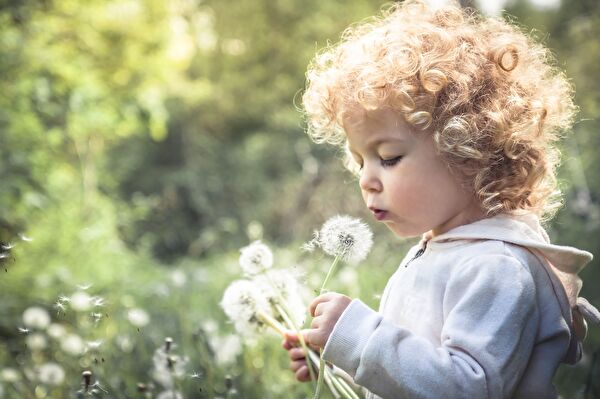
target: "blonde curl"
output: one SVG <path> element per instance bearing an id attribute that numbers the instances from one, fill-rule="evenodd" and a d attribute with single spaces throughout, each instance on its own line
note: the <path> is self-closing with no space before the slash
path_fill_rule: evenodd
<path id="1" fill-rule="evenodd" d="M 307 72 L 307 87 L 302 97 L 309 134 L 315 141 L 344 145 L 346 141 L 343 125 L 344 115 L 358 108 L 368 111 L 385 107 L 395 110 L 418 131 L 433 135 L 438 151 L 452 169 L 477 196 L 488 215 L 525 211 L 534 212 L 541 216 L 550 216 L 561 202 L 557 195 L 555 172 L 560 156 L 555 144 L 560 132 L 571 126 L 575 110 L 572 87 L 562 72 L 557 68 L 549 50 L 533 40 L 512 23 L 500 19 L 482 17 L 469 10 L 464 10 L 456 3 L 435 10 L 418 0 L 409 0 L 389 6 L 380 16 L 345 30 L 340 42 L 325 49 L 314 58 Z"/>

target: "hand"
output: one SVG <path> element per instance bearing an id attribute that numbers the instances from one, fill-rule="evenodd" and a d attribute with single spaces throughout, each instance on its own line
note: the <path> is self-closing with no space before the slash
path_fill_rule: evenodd
<path id="1" fill-rule="evenodd" d="M 290 331 L 285 333 L 285 338 L 282 344 L 284 349 L 286 349 L 290 358 L 290 368 L 295 374 L 296 379 L 301 382 L 306 382 L 311 380 L 304 351 L 300 345 L 300 341 L 297 334 L 294 332 Z M 303 337 L 308 330 L 302 330 Z"/>
<path id="2" fill-rule="evenodd" d="M 344 295 L 334 292 L 330 292 L 321 295 L 314 299 L 309 308 L 310 314 L 314 317 L 311 324 L 311 329 L 307 331 L 303 334 L 308 344 L 322 348 L 324 348 L 326 343 L 330 336 L 336 323 L 344 311 L 351 303 L 352 299 Z"/>

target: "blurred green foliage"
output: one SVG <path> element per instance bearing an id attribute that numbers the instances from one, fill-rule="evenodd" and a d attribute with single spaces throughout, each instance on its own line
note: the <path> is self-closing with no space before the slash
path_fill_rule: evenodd
<path id="1" fill-rule="evenodd" d="M 220 1 L 170 0 L 3 0 L 0 7 L 0 243 L 16 245 L 2 262 L 0 282 L 0 397 L 70 398 L 80 387 L 82 369 L 90 369 L 110 391 L 110 397 L 143 397 L 135 385 L 151 382 L 152 355 L 167 336 L 173 336 L 180 354 L 189 357 L 181 388 L 189 398 L 234 395 L 226 386 L 226 374 L 242 397 L 304 397 L 311 389 L 295 384 L 277 338 L 248 347 L 230 360 L 221 357 L 232 330 L 218 305 L 224 287 L 239 274 L 236 267 L 236 249 L 258 238 L 278 245 L 277 258 L 281 265 L 295 265 L 319 276 L 318 267 L 295 250 L 324 219 L 338 212 L 367 218 L 353 177 L 343 171 L 334 150 L 312 144 L 303 132 L 302 117 L 297 108 L 306 66 L 316 51 L 336 40 L 347 25 L 378 12 L 381 1 L 253 0 Z M 563 140 L 563 163 L 559 176 L 567 204 L 549 225 L 553 241 L 600 253 L 600 178 L 598 164 L 600 101 L 600 7 L 595 0 L 563 0 L 559 9 L 538 10 L 525 1 L 509 2 L 508 13 L 552 49 L 575 86 L 580 113 L 575 128 Z M 376 225 L 376 250 L 341 290 L 377 306 L 377 297 L 402 256 L 407 243 L 399 243 L 382 228 Z M 47 348 L 37 351 L 27 346 L 27 334 L 18 333 L 23 310 L 36 304 L 51 313 L 53 322 L 88 341 L 103 340 L 99 353 L 68 354 L 49 336 Z M 582 362 L 576 367 L 561 367 L 556 382 L 564 398 L 600 397 L 600 387 L 585 383 L 599 380 L 600 331 L 591 329 Z M 54 306 L 61 295 L 70 296 L 81 283 L 93 283 L 86 292 L 106 299 L 100 322 L 91 321 L 89 312 L 58 312 Z M 68 376 L 61 388 L 34 384 L 36 368 L 50 360 L 62 364 Z M 598 260 L 584 271 L 583 296 L 600 305 Z M 140 308 L 149 313 L 150 324 L 136 328 L 128 318 L 129 311 Z M 8 382 L 1 369 L 19 370 L 21 385 Z M 188 377 L 197 370 L 201 378 Z"/>

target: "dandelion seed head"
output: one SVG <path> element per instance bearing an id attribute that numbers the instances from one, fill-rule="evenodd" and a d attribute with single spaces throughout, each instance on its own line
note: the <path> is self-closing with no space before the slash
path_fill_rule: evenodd
<path id="1" fill-rule="evenodd" d="M 60 324 L 54 323 L 52 323 L 47 329 L 47 333 L 51 338 L 55 339 L 59 339 L 65 336 L 66 332 L 66 330 L 64 326 Z"/>
<path id="2" fill-rule="evenodd" d="M 22 316 L 23 322 L 26 327 L 34 328 L 42 330 L 46 328 L 50 324 L 51 320 L 49 313 L 45 309 L 40 307 L 34 306 L 35 307 L 30 307 L 25 310 Z"/>
<path id="3" fill-rule="evenodd" d="M 236 329 L 241 335 L 249 335 L 260 330 L 262 326 L 256 315 L 259 311 L 269 313 L 270 309 L 270 305 L 262 295 L 256 284 L 248 280 L 236 280 L 229 285 L 224 294 L 221 305 L 229 319 L 233 322 Z"/>
<path id="4" fill-rule="evenodd" d="M 215 354 L 215 361 L 219 366 L 224 367 L 234 364 L 238 355 L 242 352 L 242 343 L 239 337 L 234 334 L 230 334 L 222 336 L 215 335 L 210 337 L 209 343 Z"/>
<path id="5" fill-rule="evenodd" d="M 65 376 L 65 372 L 63 368 L 58 364 L 53 362 L 48 362 L 38 367 L 37 372 L 38 380 L 44 384 L 56 386 L 60 385 L 64 382 Z"/>
<path id="6" fill-rule="evenodd" d="M 185 367 L 188 361 L 188 357 L 181 357 L 166 351 L 164 347 L 162 346 L 155 350 L 153 357 L 153 364 L 152 377 L 164 387 L 167 389 L 174 387 L 174 380 L 183 378 L 185 375 Z"/>
<path id="7" fill-rule="evenodd" d="M 144 310 L 140 308 L 133 308 L 128 311 L 127 318 L 131 324 L 137 327 L 143 327 L 149 324 L 150 320 L 149 314 Z"/>
<path id="8" fill-rule="evenodd" d="M 369 252 L 373 243 L 372 237 L 372 233 L 369 227 L 358 219 L 350 217 L 346 215 L 337 215 L 326 221 L 319 232 L 317 240 L 319 246 L 328 254 L 332 256 L 339 256 L 345 261 L 351 264 L 356 264 L 365 259 Z"/>
<path id="9" fill-rule="evenodd" d="M 171 273 L 170 277 L 172 284 L 176 287 L 180 287 L 184 286 L 187 280 L 187 277 L 184 271 L 180 270 L 175 270 Z"/>
<path id="10" fill-rule="evenodd" d="M 182 394 L 178 391 L 169 390 L 161 392 L 157 395 L 156 399 L 183 399 L 183 398 Z"/>
<path id="11" fill-rule="evenodd" d="M 16 369 L 7 367 L 0 370 L 0 380 L 1 380 L 8 383 L 13 383 L 18 381 L 22 378 L 21 377 L 19 373 Z"/>
<path id="12" fill-rule="evenodd" d="M 269 247 L 260 241 L 256 241 L 241 249 L 241 253 L 239 261 L 241 267 L 245 274 L 251 276 L 259 274 L 272 267 L 273 263 L 273 255 Z"/>
<path id="13" fill-rule="evenodd" d="M 77 291 L 71 296 L 70 300 L 71 308 L 76 311 L 86 311 L 92 308 L 92 297 L 83 291 Z"/>
<path id="14" fill-rule="evenodd" d="M 258 276 L 254 279 L 264 298 L 272 304 L 275 305 L 279 304 L 285 306 L 290 313 L 289 315 L 296 325 L 300 326 L 304 324 L 307 312 L 302 299 L 300 291 L 300 286 L 292 270 L 280 269 L 276 270 L 270 270 L 263 275 Z M 282 299 L 285 303 L 283 304 L 279 303 Z"/>
<path id="15" fill-rule="evenodd" d="M 62 350 L 67 353 L 71 355 L 76 356 L 83 354 L 85 350 L 85 344 L 81 337 L 75 334 L 69 334 L 61 339 L 60 345 Z"/>
<path id="16" fill-rule="evenodd" d="M 40 351 L 46 348 L 47 346 L 47 340 L 45 335 L 41 333 L 32 333 L 34 334 L 29 334 L 25 339 L 26 344 L 29 349 L 33 351 Z"/>

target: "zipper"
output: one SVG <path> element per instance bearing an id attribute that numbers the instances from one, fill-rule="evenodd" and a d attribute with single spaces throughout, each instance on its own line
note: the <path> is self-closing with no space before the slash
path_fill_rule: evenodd
<path id="1" fill-rule="evenodd" d="M 413 262 L 416 259 L 423 255 L 427 247 L 427 245 L 428 241 L 425 241 L 423 247 L 419 249 L 416 253 L 414 257 L 407 262 L 404 267 L 407 268 L 409 264 Z"/>

